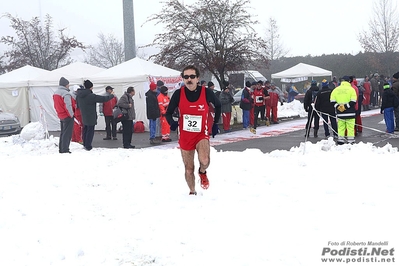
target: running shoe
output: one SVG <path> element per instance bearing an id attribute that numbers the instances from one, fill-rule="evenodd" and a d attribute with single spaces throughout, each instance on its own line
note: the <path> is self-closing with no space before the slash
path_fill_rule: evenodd
<path id="1" fill-rule="evenodd" d="M 198 173 L 200 177 L 201 187 L 206 190 L 207 189 L 209 188 L 209 180 L 208 180 L 206 172 L 205 173 L 201 173 L 199 170 Z"/>

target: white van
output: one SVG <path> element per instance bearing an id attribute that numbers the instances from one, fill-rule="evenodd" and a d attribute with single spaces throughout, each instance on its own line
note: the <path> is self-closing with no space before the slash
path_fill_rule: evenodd
<path id="1" fill-rule="evenodd" d="M 244 88 L 247 81 L 254 82 L 256 82 L 260 80 L 264 82 L 268 80 L 259 72 L 254 70 L 244 70 L 242 71 L 233 71 L 227 72 L 227 77 L 224 79 L 228 80 L 231 85 L 238 90 Z M 212 77 L 212 81 L 215 85 L 215 89 L 219 91 L 220 91 L 220 86 L 215 77 Z"/>

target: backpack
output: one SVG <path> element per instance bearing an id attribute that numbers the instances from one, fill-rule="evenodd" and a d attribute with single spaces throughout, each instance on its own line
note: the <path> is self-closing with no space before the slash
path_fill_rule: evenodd
<path id="1" fill-rule="evenodd" d="M 319 91 L 317 90 L 313 90 L 312 93 L 312 103 L 314 103 L 317 95 Z"/>
<path id="2" fill-rule="evenodd" d="M 136 121 L 134 125 L 134 133 L 144 133 L 145 129 L 143 121 Z"/>
<path id="3" fill-rule="evenodd" d="M 126 109 L 116 106 L 113 109 L 113 114 L 114 122 L 117 123 L 121 122 L 122 121 L 128 119 L 128 111 Z"/>

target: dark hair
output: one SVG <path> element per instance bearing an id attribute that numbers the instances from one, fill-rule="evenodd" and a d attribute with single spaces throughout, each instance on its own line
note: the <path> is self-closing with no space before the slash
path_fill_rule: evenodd
<path id="1" fill-rule="evenodd" d="M 168 90 L 169 89 L 165 86 L 161 86 L 160 91 L 162 93 L 167 94 Z"/>
<path id="2" fill-rule="evenodd" d="M 189 70 L 195 70 L 196 76 L 199 77 L 200 75 L 199 69 L 197 68 L 193 65 L 189 65 L 185 67 L 181 73 L 181 77 L 185 76 L 184 75 L 184 71 Z"/>
<path id="3" fill-rule="evenodd" d="M 134 91 L 134 87 L 128 87 L 127 89 L 127 93 L 132 93 L 130 92 Z"/>

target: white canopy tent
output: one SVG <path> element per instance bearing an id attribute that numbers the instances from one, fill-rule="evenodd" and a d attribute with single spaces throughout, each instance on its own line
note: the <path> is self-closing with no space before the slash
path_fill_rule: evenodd
<path id="1" fill-rule="evenodd" d="M 328 76 L 332 77 L 332 71 L 326 70 L 315 66 L 302 63 L 300 63 L 290 68 L 280 72 L 271 75 L 272 80 L 273 79 L 292 79 L 306 77 L 311 77 L 313 80 L 313 77 Z"/>
<path id="2" fill-rule="evenodd" d="M 146 114 L 146 99 L 145 94 L 149 89 L 149 83 L 152 81 L 162 80 L 168 88 L 170 92 L 174 90 L 181 80 L 180 73 L 179 71 L 156 64 L 136 57 L 102 72 L 88 77 L 93 82 L 95 91 L 103 93 L 105 92 L 105 86 L 113 86 L 115 95 L 119 98 L 126 90 L 130 86 L 134 86 L 136 94 L 133 98 L 134 100 L 136 115 L 136 121 L 143 121 L 145 126 L 145 130 L 148 131 L 148 120 Z M 102 125 L 104 125 L 103 119 L 98 119 L 98 129 L 102 129 Z"/>
<path id="3" fill-rule="evenodd" d="M 33 122 L 40 121 L 46 124 L 49 131 L 60 131 L 60 123 L 53 104 L 53 94 L 58 87 L 60 78 L 65 77 L 70 82 L 70 86 L 83 84 L 83 80 L 93 74 L 105 71 L 105 69 L 79 62 L 76 62 L 54 70 L 31 80 L 29 90 L 29 104 L 31 120 Z"/>
<path id="4" fill-rule="evenodd" d="M 0 75 L 0 106 L 3 111 L 12 113 L 16 115 L 19 119 L 22 127 L 29 123 L 30 119 L 28 89 L 31 81 L 38 76 L 49 73 L 51 72 L 49 71 L 28 65 L 7 73 Z"/>

